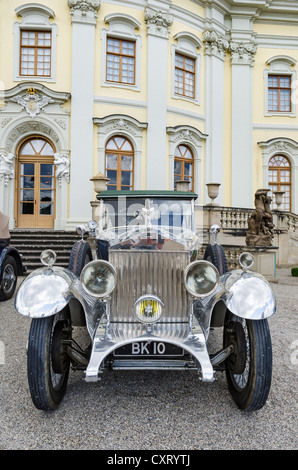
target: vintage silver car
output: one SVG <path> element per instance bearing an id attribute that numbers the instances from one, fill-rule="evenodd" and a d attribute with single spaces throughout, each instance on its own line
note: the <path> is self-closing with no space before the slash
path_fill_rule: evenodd
<path id="1" fill-rule="evenodd" d="M 28 344 L 28 380 L 33 403 L 38 409 L 49 410 L 56 409 L 65 394 L 70 368 L 84 371 L 86 382 L 96 382 L 105 370 L 160 370 L 180 370 L 199 373 L 203 381 L 212 382 L 219 371 L 225 371 L 229 390 L 238 407 L 247 411 L 260 409 L 266 402 L 271 384 L 272 362 L 271 341 L 267 318 L 275 313 L 276 303 L 270 284 L 259 274 L 250 270 L 254 257 L 245 251 L 239 258 L 241 269 L 229 271 L 223 247 L 216 242 L 217 226 L 213 226 L 214 240 L 206 247 L 204 259 L 198 259 L 198 248 L 201 240 L 195 233 L 195 202 L 198 196 L 192 192 L 170 191 L 107 191 L 99 193 L 98 222 L 90 221 L 88 229 L 78 227 L 83 239 L 75 243 L 70 256 L 68 269 L 54 266 L 56 254 L 48 249 L 41 254 L 41 260 L 45 267 L 33 271 L 21 285 L 16 296 L 16 308 L 19 313 L 32 319 Z M 89 343 L 83 346 L 74 334 L 84 329 L 88 332 Z M 212 335 L 219 332 L 220 342 L 219 348 L 212 352 Z"/>

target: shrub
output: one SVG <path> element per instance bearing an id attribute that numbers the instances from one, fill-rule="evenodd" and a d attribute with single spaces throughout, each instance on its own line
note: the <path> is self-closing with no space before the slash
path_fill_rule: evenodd
<path id="1" fill-rule="evenodd" d="M 291 269 L 291 273 L 293 277 L 294 276 L 298 277 L 298 267 L 294 267 Z"/>

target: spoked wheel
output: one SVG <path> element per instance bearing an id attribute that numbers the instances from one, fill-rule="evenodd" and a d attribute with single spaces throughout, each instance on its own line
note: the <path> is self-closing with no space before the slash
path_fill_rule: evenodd
<path id="1" fill-rule="evenodd" d="M 91 250 L 90 246 L 86 241 L 80 240 L 75 243 L 72 249 L 69 260 L 68 269 L 79 277 L 84 266 L 89 263 L 93 259 Z"/>
<path id="2" fill-rule="evenodd" d="M 247 320 L 239 318 L 228 311 L 226 315 L 224 330 L 224 348 L 232 343 L 234 350 L 225 362 L 226 374 L 229 390 L 233 399 L 239 408 L 250 412 L 262 408 L 267 400 L 271 384 L 272 368 L 272 352 L 270 332 L 267 320 Z"/>
<path id="3" fill-rule="evenodd" d="M 17 279 L 17 265 L 15 260 L 12 256 L 7 256 L 4 261 L 2 265 L 2 277 L 0 285 L 0 300 L 6 300 L 10 299 L 13 295 L 16 287 Z"/>
<path id="4" fill-rule="evenodd" d="M 228 264 L 225 253 L 221 245 L 220 245 L 216 243 L 215 244 L 211 244 L 207 245 L 204 256 L 204 260 L 206 260 L 210 262 L 217 268 L 220 275 L 224 274 L 224 273 L 228 272 Z"/>
<path id="5" fill-rule="evenodd" d="M 57 314 L 49 317 L 33 319 L 31 325 L 28 344 L 28 356 L 27 360 L 28 368 L 28 381 L 32 400 L 36 408 L 47 411 L 56 409 L 64 397 L 67 385 L 70 363 L 63 341 L 71 339 L 71 334 L 70 321 L 67 309 L 65 309 Z"/>

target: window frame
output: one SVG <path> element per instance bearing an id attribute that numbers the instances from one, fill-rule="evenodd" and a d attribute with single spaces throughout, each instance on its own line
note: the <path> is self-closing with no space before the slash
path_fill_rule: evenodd
<path id="1" fill-rule="evenodd" d="M 56 82 L 56 64 L 57 42 L 57 25 L 49 20 L 55 18 L 54 12 L 49 8 L 39 4 L 25 4 L 15 9 L 16 15 L 22 17 L 21 21 L 14 22 L 14 45 L 13 80 L 16 81 L 28 81 L 28 79 L 33 80 L 49 82 Z M 21 75 L 21 43 L 22 31 L 35 32 L 51 32 L 51 48 L 50 71 L 50 75 Z"/>
<path id="2" fill-rule="evenodd" d="M 268 74 L 268 108 L 268 112 L 273 113 L 277 112 L 282 114 L 285 113 L 291 113 L 292 109 L 291 96 L 292 81 L 292 77 L 291 75 L 287 75 L 281 74 L 283 75 L 275 74 Z M 287 90 L 289 93 L 289 108 L 291 109 L 282 110 L 280 109 L 281 105 L 281 90 Z M 278 108 L 277 110 L 271 109 L 269 107 L 270 106 L 269 101 L 270 103 L 269 94 L 270 90 L 276 90 L 277 92 L 277 98 L 278 98 L 277 102 Z M 282 78 L 289 78 L 290 83 L 289 87 L 281 87 L 280 82 Z M 270 78 L 278 78 L 278 84 L 277 86 L 273 86 L 269 84 Z"/>
<path id="3" fill-rule="evenodd" d="M 296 60 L 291 57 L 287 56 L 275 56 L 269 59 L 268 59 L 266 63 L 269 67 L 264 70 L 264 85 L 265 89 L 264 91 L 265 101 L 264 105 L 265 109 L 263 114 L 268 117 L 273 116 L 296 117 L 296 100 L 292 98 L 294 93 L 296 97 L 296 90 L 294 89 L 296 81 L 296 70 L 292 68 L 296 65 Z M 290 77 L 291 82 L 290 93 L 290 111 L 274 111 L 269 110 L 269 76 Z"/>
<path id="4" fill-rule="evenodd" d="M 200 81 L 201 67 L 201 55 L 199 52 L 203 45 L 199 38 L 193 34 L 188 32 L 183 31 L 176 34 L 173 38 L 176 42 L 172 44 L 172 83 L 171 98 L 177 100 L 182 100 L 193 103 L 193 104 L 200 105 L 200 95 L 201 91 L 200 87 L 201 79 Z M 186 57 L 190 59 L 194 60 L 194 96 L 190 97 L 176 93 L 175 91 L 176 73 L 176 54 Z"/>
<path id="5" fill-rule="evenodd" d="M 19 72 L 20 76 L 25 77 L 51 77 L 51 67 L 52 45 L 52 31 L 47 31 L 20 29 L 20 65 Z M 22 51 L 24 48 L 33 49 L 34 51 L 34 75 L 28 74 L 22 74 L 22 61 L 23 55 Z M 37 74 L 38 66 L 38 49 L 50 50 L 50 66 L 48 75 L 44 75 Z M 38 45 L 38 33 L 50 33 L 50 46 L 44 46 Z M 35 33 L 35 45 L 22 45 L 23 37 L 23 33 Z"/>
<path id="6" fill-rule="evenodd" d="M 136 45 L 135 41 L 130 40 L 122 38 L 113 37 L 108 35 L 107 37 L 106 58 L 106 82 L 127 85 L 135 85 L 136 67 Z M 113 80 L 108 79 L 108 55 L 111 55 L 119 57 L 119 81 Z M 133 58 L 134 62 L 133 67 L 133 83 L 126 82 L 122 80 L 123 78 L 123 72 L 122 65 L 124 57 Z M 112 52 L 108 51 L 108 45 L 109 39 L 119 41 L 119 53 Z M 123 41 L 128 43 L 133 44 L 133 48 L 134 52 L 133 55 L 127 55 L 123 53 Z"/>
<path id="7" fill-rule="evenodd" d="M 195 59 L 179 52 L 180 51 L 176 51 L 175 54 L 175 87 L 174 91 L 175 95 L 181 96 L 184 98 L 195 99 L 196 93 L 196 72 Z M 176 81 L 177 73 L 176 75 L 177 70 L 178 70 L 182 71 L 183 75 L 183 93 L 179 93 L 176 89 Z M 186 84 L 186 74 L 188 73 L 193 76 L 192 96 L 187 95 L 185 90 Z M 186 65 L 186 61 L 187 59 L 192 61 L 193 65 L 193 71 L 191 71 L 187 70 Z M 183 60 L 183 67 L 179 67 L 176 63 L 176 59 L 179 55 Z"/>
<path id="8" fill-rule="evenodd" d="M 108 139 L 105 146 L 105 176 L 107 176 L 107 171 L 109 170 L 116 171 L 116 189 L 114 184 L 107 182 L 107 188 L 108 190 L 111 185 L 113 190 L 122 190 L 122 186 L 126 186 L 124 190 L 134 190 L 134 148 L 132 143 L 129 138 L 123 135 L 119 134 L 115 134 Z M 121 156 L 128 156 L 132 157 L 132 170 L 122 170 L 121 165 Z M 117 155 L 117 168 L 115 169 L 107 168 L 107 155 Z M 110 141 L 117 138 L 121 138 L 125 140 L 124 141 L 120 148 L 114 149 L 109 149 L 107 148 Z M 122 171 L 131 173 L 131 185 L 122 185 L 121 183 Z M 129 151 L 125 150 L 121 150 L 126 141 L 130 144 L 132 150 Z M 118 147 L 117 143 L 114 144 Z"/>
<path id="9" fill-rule="evenodd" d="M 192 165 L 191 186 L 190 188 L 189 186 L 189 191 L 194 191 L 194 155 L 192 150 L 190 146 L 184 143 L 181 143 L 176 146 L 174 154 L 174 189 L 176 189 L 175 186 L 175 176 L 177 176 L 177 174 L 175 174 L 175 162 L 181 162 L 183 168 L 181 172 L 181 177 L 183 181 L 185 177 L 184 166 L 185 168 L 185 163 L 189 163 Z M 183 156 L 178 156 L 176 155 L 176 151 L 178 151 L 179 147 L 183 147 L 182 146 L 186 148 L 190 153 L 191 155 L 191 159 Z M 185 155 L 186 151 L 184 154 Z"/>
<path id="10" fill-rule="evenodd" d="M 104 22 L 110 26 L 101 30 L 101 39 L 102 39 L 100 81 L 102 87 L 109 87 L 120 88 L 135 91 L 140 91 L 141 87 L 141 35 L 136 34 L 135 30 L 139 30 L 141 26 L 141 23 L 131 16 L 126 14 L 118 13 L 113 13 L 108 15 L 104 18 Z M 108 38 L 121 40 L 124 41 L 134 42 L 135 46 L 134 78 L 134 84 L 113 81 L 107 80 L 107 50 Z"/>
<path id="11" fill-rule="evenodd" d="M 275 201 L 273 195 L 274 191 L 278 191 L 282 190 L 280 186 L 285 186 L 289 187 L 289 209 L 282 208 L 282 210 L 286 210 L 291 212 L 292 204 L 292 166 L 290 161 L 288 157 L 281 153 L 277 153 L 271 157 L 268 163 L 268 187 L 272 193 L 273 199 L 273 206 L 275 206 Z M 277 165 L 275 166 L 271 164 L 272 159 L 277 157 L 281 157 L 287 161 L 288 165 L 286 166 Z M 285 182 L 281 181 L 281 177 L 280 172 L 282 171 L 287 171 L 289 174 L 289 182 Z M 277 180 L 276 182 L 270 179 L 269 171 L 277 171 Z M 271 189 L 274 185 L 278 188 L 274 190 Z M 275 208 L 277 207 L 272 207 Z"/>

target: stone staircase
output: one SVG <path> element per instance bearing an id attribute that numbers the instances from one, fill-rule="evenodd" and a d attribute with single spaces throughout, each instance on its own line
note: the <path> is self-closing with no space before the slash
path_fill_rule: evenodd
<path id="1" fill-rule="evenodd" d="M 16 247 L 22 256 L 23 263 L 27 268 L 27 273 L 31 272 L 35 269 L 43 266 L 40 260 L 40 255 L 43 250 L 47 249 L 51 249 L 57 253 L 57 260 L 55 265 L 65 267 L 67 267 L 71 250 L 75 242 L 81 238 L 76 232 L 65 231 L 47 230 L 16 229 L 9 232 L 11 236 L 10 245 Z"/>

